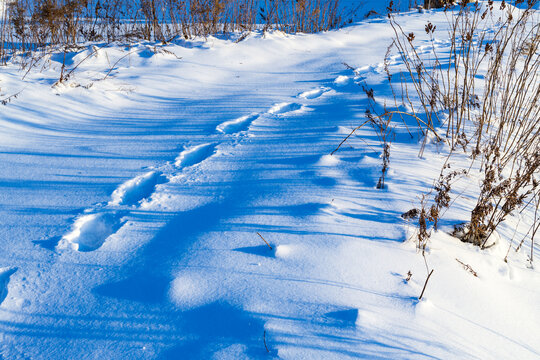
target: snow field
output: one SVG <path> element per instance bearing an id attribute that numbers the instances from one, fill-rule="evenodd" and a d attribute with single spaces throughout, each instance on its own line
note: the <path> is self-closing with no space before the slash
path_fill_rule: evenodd
<path id="1" fill-rule="evenodd" d="M 444 160 L 435 144 L 428 144 L 423 160 L 418 158 L 418 144 L 400 127 L 391 148 L 391 168 L 384 191 L 375 188 L 380 172 L 380 143 L 370 127 L 361 128 L 335 155 L 329 155 L 363 118 L 367 99 L 359 85 L 369 82 L 381 104 L 388 98 L 382 57 L 392 36 L 383 21 L 368 22 L 325 34 L 288 36 L 272 32 L 264 38 L 254 35 L 237 44 L 218 38 L 167 45 L 167 49 L 183 59 L 150 50 L 145 44 L 101 82 L 108 62 L 126 54 L 125 48 L 101 49 L 97 57 L 83 64 L 70 84 L 60 89 L 50 89 L 58 74 L 58 68 L 28 74 L 33 87 L 3 113 L 1 159 L 6 168 L 1 183 L 4 220 L 0 280 L 3 301 L 0 307 L 1 353 L 4 358 L 78 358 L 131 359 L 226 358 L 343 359 L 511 358 L 530 359 L 538 358 L 538 270 L 527 268 L 524 253 L 511 254 L 508 262 L 503 261 L 512 228 L 501 228 L 501 243 L 484 253 L 445 234 L 454 220 L 465 216 L 466 206 L 456 209 L 429 244 L 427 262 L 434 272 L 422 301 L 417 301 L 427 274 L 423 257 L 415 251 L 415 224 L 401 219 L 400 214 L 417 206 L 417 196 L 430 186 Z M 404 23 L 415 31 L 423 30 L 425 14 L 403 14 Z M 21 85 L 15 70 L 10 67 L 2 79 L 3 86 Z M 428 19 L 444 29 L 444 13 L 432 12 Z M 394 58 L 391 71 L 399 71 L 400 59 Z M 531 214 L 523 214 L 522 223 L 531 222 Z M 341 62 L 354 65 L 356 70 L 346 69 Z"/>

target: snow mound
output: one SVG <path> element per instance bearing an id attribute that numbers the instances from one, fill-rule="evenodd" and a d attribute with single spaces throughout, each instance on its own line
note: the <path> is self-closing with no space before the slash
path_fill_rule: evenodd
<path id="1" fill-rule="evenodd" d="M 278 245 L 275 251 L 275 256 L 279 258 L 286 258 L 291 256 L 293 252 L 293 250 L 291 246 L 289 245 Z"/>
<path id="2" fill-rule="evenodd" d="M 211 278 L 199 273 L 186 273 L 178 276 L 172 281 L 169 294 L 171 299 L 176 305 L 185 310 L 201 306 L 211 302 L 218 298 L 221 295 L 219 289 L 215 286 L 211 280 Z"/>
<path id="3" fill-rule="evenodd" d="M 328 155 L 323 155 L 317 163 L 318 166 L 334 166 L 338 164 L 339 164 L 340 161 L 338 156 L 334 155 L 326 154 Z"/>

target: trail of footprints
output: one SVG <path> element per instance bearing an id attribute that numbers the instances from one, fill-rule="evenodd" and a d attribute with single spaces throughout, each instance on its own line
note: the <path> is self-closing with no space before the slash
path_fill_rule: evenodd
<path id="1" fill-rule="evenodd" d="M 144 200 L 150 198 L 156 190 L 156 186 L 170 181 L 171 175 L 166 175 L 163 171 L 153 170 L 124 182 L 112 193 L 110 201 L 103 207 L 96 209 L 88 209 L 84 214 L 77 217 L 70 232 L 63 236 L 57 244 L 56 250 L 70 249 L 82 252 L 88 252 L 96 250 L 101 247 L 108 238 L 116 233 L 125 223 L 129 210 L 137 206 Z M 194 166 L 201 163 L 216 153 L 216 144 L 209 143 L 186 148 L 180 153 L 174 164 L 175 170 L 180 171 L 186 168 Z"/>
<path id="2" fill-rule="evenodd" d="M 142 201 L 151 197 L 158 185 L 167 183 L 174 174 L 168 176 L 162 170 L 152 170 L 128 180 L 119 186 L 111 195 L 111 199 L 104 207 L 89 209 L 75 219 L 70 232 L 64 235 L 56 246 L 56 250 L 69 249 L 81 252 L 89 252 L 99 249 L 109 237 L 115 234 L 125 223 L 129 210 L 139 205 Z M 187 147 L 179 154 L 174 163 L 174 168 L 178 171 L 200 164 L 216 154 L 219 144 L 213 143 L 207 143 L 199 145 Z M 264 113 L 246 115 L 234 120 L 226 121 L 217 126 L 216 132 L 228 135 L 237 135 L 248 130 L 252 123 L 261 117 Z M 383 65 L 379 64 L 374 67 L 370 66 L 355 70 L 355 75 L 352 79 L 347 76 L 338 76 L 334 82 L 334 88 L 338 88 L 348 85 L 352 80 L 356 81 L 364 79 L 362 74 L 372 71 L 376 71 Z M 268 110 L 267 114 L 275 116 L 284 116 L 289 113 L 301 111 L 304 107 L 301 103 L 277 103 Z M 7 296 L 10 278 L 18 270 L 15 266 L 8 268 L 0 268 L 0 306 Z M 310 100 L 318 98 L 332 89 L 325 87 L 319 87 L 296 95 L 298 99 Z M 396 62 L 397 57 L 393 57 L 391 61 Z"/>
<path id="3" fill-rule="evenodd" d="M 154 193 L 158 185 L 167 183 L 175 174 L 166 175 L 164 171 L 158 169 L 147 172 L 129 180 L 120 185 L 111 195 L 111 199 L 105 206 L 89 209 L 75 219 L 70 232 L 66 234 L 61 238 L 56 246 L 57 250 L 70 249 L 81 252 L 89 252 L 99 249 L 109 237 L 117 233 L 127 220 L 126 215 L 143 201 L 150 198 Z M 255 113 L 221 123 L 216 128 L 216 133 L 237 136 L 249 129 L 253 122 L 265 115 L 278 117 L 301 111 L 306 107 L 302 104 L 294 102 L 283 102 L 274 105 L 264 113 Z M 217 154 L 219 143 L 206 143 L 185 148 L 174 161 L 174 170 L 178 172 L 201 163 Z M 332 89 L 326 87 L 319 87 L 303 92 L 297 95 L 296 99 L 312 100 L 320 97 Z M 338 88 L 352 79 L 344 76 L 338 76 L 336 84 Z"/>

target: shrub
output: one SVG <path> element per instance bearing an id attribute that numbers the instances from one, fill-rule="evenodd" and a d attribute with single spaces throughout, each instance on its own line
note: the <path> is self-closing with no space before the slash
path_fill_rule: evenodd
<path id="1" fill-rule="evenodd" d="M 33 50 L 47 46 L 65 47 L 88 41 L 101 41 L 112 42 L 120 40 L 132 41 L 147 40 L 167 42 L 178 36 L 188 39 L 197 36 L 207 36 L 220 33 L 252 31 L 261 25 L 263 30 L 275 29 L 291 33 L 302 32 L 307 33 L 324 31 L 342 26 L 344 22 L 340 14 L 339 0 L 137 0 L 113 0 L 109 1 L 95 0 L 14 0 L 9 3 L 6 15 L 0 18 L 2 33 L 0 37 L 0 55 L 5 63 L 6 56 L 18 51 Z"/>
<path id="2" fill-rule="evenodd" d="M 494 2 L 488 1 L 485 9 L 480 3 L 468 4 L 465 0 L 456 5 L 445 4 L 445 10 L 448 14 L 450 49 L 448 54 L 439 53 L 436 47 L 431 47 L 430 60 L 416 51 L 415 34 L 406 33 L 390 14 L 390 22 L 395 32 L 395 43 L 409 75 L 401 84 L 407 94 L 409 90 L 416 95 L 418 103 L 408 102 L 409 107 L 426 118 L 426 123 L 446 132 L 443 136 L 452 156 L 460 149 L 471 157 L 471 169 L 476 163 L 480 170 L 481 182 L 477 193 L 476 204 L 471 210 L 469 221 L 453 232 L 463 240 L 485 248 L 491 235 L 512 212 L 519 211 L 528 206 L 539 189 L 540 157 L 540 24 L 535 7 L 540 1 L 528 0 L 524 11 L 508 6 L 504 1 L 500 4 L 501 18 L 494 13 Z M 455 173 L 446 174 L 443 167 L 435 193 L 434 204 L 431 208 L 431 219 L 436 226 L 441 208 L 450 206 L 450 180 Z M 436 27 L 429 22 L 424 29 L 433 43 Z M 422 133 L 427 133 L 431 128 L 421 127 Z"/>

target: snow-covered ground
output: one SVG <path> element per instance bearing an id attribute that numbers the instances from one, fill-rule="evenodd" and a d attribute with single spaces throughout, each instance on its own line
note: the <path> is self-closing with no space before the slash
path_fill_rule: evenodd
<path id="1" fill-rule="evenodd" d="M 1 98 L 19 94 L 0 110 L 0 353 L 4 359 L 234 359 L 257 358 L 310 359 L 382 358 L 401 359 L 538 359 L 540 355 L 540 279 L 538 270 L 528 267 L 527 248 L 504 261 L 509 241 L 534 221 L 530 212 L 510 220 L 501 231 L 499 244 L 483 252 L 440 231 L 432 236 L 426 259 L 433 272 L 422 301 L 417 300 L 427 276 L 426 266 L 412 239 L 416 227 L 399 216 L 419 204 L 419 197 L 430 188 L 446 157 L 434 143 L 418 158 L 419 144 L 406 139 L 405 129 L 397 128 L 392 150 L 386 190 L 376 189 L 381 163 L 381 147 L 372 128 L 364 127 L 335 154 L 329 155 L 352 129 L 363 122 L 368 100 L 359 84 L 368 83 L 381 97 L 390 97 L 382 62 L 393 33 L 385 19 L 372 19 L 340 30 L 314 35 L 254 34 L 240 42 L 217 38 L 178 42 L 164 46 L 143 43 L 131 46 L 92 44 L 67 56 L 68 70 L 80 64 L 67 81 L 57 86 L 63 54 L 46 58 L 26 74 L 14 63 L 0 71 Z M 444 13 L 404 13 L 397 20 L 419 34 L 419 45 L 429 46 L 420 36 L 428 19 L 443 30 L 447 23 Z M 449 217 L 466 221 L 466 211 L 458 207 Z M 390 67 L 396 72 L 401 62 L 396 55 Z M 448 46 L 443 39 L 436 46 Z"/>

